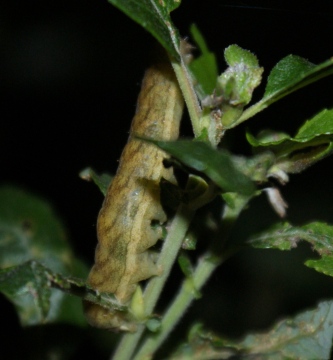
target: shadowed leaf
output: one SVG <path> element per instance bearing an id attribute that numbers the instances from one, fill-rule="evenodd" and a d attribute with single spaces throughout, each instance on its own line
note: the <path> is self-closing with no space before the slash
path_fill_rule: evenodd
<path id="1" fill-rule="evenodd" d="M 64 321 L 83 325 L 85 321 L 82 315 L 81 306 L 78 299 L 70 297 L 65 297 L 63 293 L 56 291 L 50 292 L 49 288 L 45 285 L 47 281 L 43 269 L 34 261 L 29 266 L 22 264 L 32 260 L 37 260 L 55 272 L 77 276 L 85 277 L 87 273 L 87 267 L 80 261 L 75 259 L 66 238 L 64 227 L 51 208 L 45 201 L 20 189 L 5 186 L 0 189 L 0 266 L 2 270 L 0 284 L 0 289 L 16 307 L 18 314 L 23 325 L 33 325 L 40 322 Z M 13 288 L 8 289 L 8 279 Z M 47 311 L 49 301 L 51 308 Z M 19 283 L 23 284 L 20 289 Z"/>
<path id="2" fill-rule="evenodd" d="M 109 0 L 109 2 L 118 8 L 133 20 L 137 22 L 154 36 L 161 44 L 176 60 L 180 60 L 179 49 L 179 41 L 180 41 L 177 29 L 173 25 L 169 15 L 170 12 L 177 8 L 180 4 L 182 0 L 139 0 Z"/>

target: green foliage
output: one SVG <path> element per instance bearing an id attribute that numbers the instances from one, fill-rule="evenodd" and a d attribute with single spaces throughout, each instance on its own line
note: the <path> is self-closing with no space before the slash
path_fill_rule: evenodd
<path id="1" fill-rule="evenodd" d="M 166 226 L 166 236 L 157 263 L 163 270 L 162 275 L 153 277 L 148 283 L 144 293 L 138 288 L 129 306 L 120 304 L 113 294 L 102 294 L 85 284 L 87 268 L 81 261 L 75 258 L 67 241 L 63 225 L 46 202 L 24 191 L 7 186 L 0 189 L 0 290 L 14 305 L 23 326 L 54 322 L 64 322 L 81 326 L 84 322 L 78 298 L 64 296 L 68 293 L 110 309 L 124 312 L 125 317 L 134 313 L 138 320 L 136 334 L 125 337 L 115 354 L 114 360 L 131 359 L 146 326 L 153 334 L 147 334 L 137 351 L 136 359 L 151 357 L 168 335 L 191 303 L 202 295 L 202 288 L 216 268 L 240 249 L 228 239 L 234 225 L 250 200 L 264 191 L 268 193 L 269 200 L 278 214 L 284 216 L 286 207 L 278 188 L 270 182 L 273 177 L 284 186 L 289 180 L 288 174 L 300 173 L 333 152 L 333 109 L 324 109 L 304 123 L 293 137 L 284 132 L 264 129 L 255 137 L 249 132 L 245 135 L 254 155 L 245 157 L 217 147 L 225 133 L 292 92 L 333 73 L 333 59 L 316 65 L 298 56 L 290 55 L 279 61 L 269 74 L 265 91 L 261 100 L 249 107 L 254 90 L 262 81 L 263 70 L 254 54 L 236 45 L 227 46 L 224 53 L 228 68 L 219 75 L 216 57 L 209 49 L 203 36 L 195 25 L 191 27 L 191 34 L 201 53 L 188 64 L 189 46 L 181 43 L 177 28 L 171 22 L 170 13 L 180 5 L 180 0 L 108 0 L 114 5 L 152 34 L 166 50 L 170 58 L 186 100 L 196 139 L 167 142 L 146 139 L 172 156 L 171 163 L 189 176 L 184 187 L 161 181 L 161 197 L 163 205 L 175 212 L 174 218 Z M 188 341 L 169 359 L 306 359 L 329 359 L 333 333 L 333 301 L 319 303 L 317 308 L 280 322 L 265 334 L 249 334 L 241 341 L 231 341 L 204 330 L 198 324 L 191 329 Z M 293 226 L 288 222 L 278 223 L 257 234 L 248 236 L 246 246 L 263 249 L 292 250 L 301 241 L 308 242 L 319 258 L 305 261 L 305 265 L 329 276 L 333 276 L 333 226 L 318 221 L 301 226 Z M 212 201 L 217 196 L 224 202 L 222 215 L 203 223 L 206 230 L 211 230 L 215 237 L 209 241 L 205 238 L 204 253 L 192 261 L 201 245 L 198 231 L 189 227 L 195 211 Z M 184 280 L 164 316 L 158 318 L 152 313 L 167 277 L 181 247 L 183 251 L 177 258 Z M 80 173 L 81 178 L 93 181 L 105 196 L 112 177 L 106 174 L 100 175 L 88 167 Z"/>
<path id="2" fill-rule="evenodd" d="M 259 67 L 258 61 L 254 54 L 235 45 L 232 45 L 225 49 L 225 59 L 228 65 L 227 70 L 222 73 L 218 78 L 217 83 L 217 94 L 222 97 L 221 110 L 222 113 L 221 120 L 223 127 L 228 128 L 238 119 L 242 112 L 245 105 L 247 105 L 251 100 L 254 89 L 260 84 L 263 71 L 263 68 Z"/>
<path id="3" fill-rule="evenodd" d="M 193 274 L 193 268 L 190 260 L 186 253 L 182 252 L 178 258 L 178 262 L 181 269 L 183 273 L 186 277 L 191 278 Z"/>
<path id="4" fill-rule="evenodd" d="M 44 201 L 36 197 L 31 195 L 23 190 L 8 186 L 4 186 L 0 188 L 0 211 L 1 225 L 0 232 L 1 240 L 0 262 L 2 267 L 7 267 L 17 265 L 33 258 L 39 258 L 51 265 L 55 271 L 59 271 L 72 267 L 72 254 L 66 239 L 66 235 L 63 226 L 49 205 Z"/>
<path id="5" fill-rule="evenodd" d="M 289 55 L 277 63 L 275 67 L 272 70 L 269 76 L 264 95 L 264 97 L 268 97 L 279 92 L 284 91 L 289 87 L 296 86 L 292 84 L 299 84 L 301 80 L 302 80 L 312 74 L 315 67 L 315 65 L 305 59 L 298 56 L 293 55 Z"/>
<path id="6" fill-rule="evenodd" d="M 311 119 L 305 122 L 303 126 L 301 127 L 296 135 L 296 139 L 302 139 L 308 142 L 312 138 L 322 135 L 333 135 L 333 111 L 331 108 L 330 110 L 324 109 L 319 113 Z"/>
<path id="7" fill-rule="evenodd" d="M 218 69 L 216 57 L 214 53 L 209 51 L 208 47 L 203 36 L 196 25 L 193 24 L 190 29 L 191 34 L 201 53 L 201 55 L 194 59 L 189 63 L 189 68 L 197 81 L 196 88 L 197 93 L 201 100 L 208 96 L 212 94 L 215 88 L 218 75 Z"/>
<path id="8" fill-rule="evenodd" d="M 151 141 L 169 153 L 187 166 L 200 172 L 206 175 L 225 192 L 238 192 L 242 194 L 248 195 L 253 193 L 255 188 L 250 178 L 243 174 L 236 166 L 227 151 L 223 150 L 217 151 L 204 142 L 196 142 L 183 140 L 173 142 Z"/>
<path id="9" fill-rule="evenodd" d="M 48 283 L 47 275 L 45 277 L 44 267 L 36 262 L 27 262 L 20 265 L 3 269 L 0 270 L 0 290 L 14 303 L 21 320 L 22 325 L 32 325 L 45 322 L 49 312 L 51 292 Z"/>
<path id="10" fill-rule="evenodd" d="M 305 59 L 294 55 L 289 55 L 278 62 L 269 75 L 264 96 L 259 102 L 253 105 L 245 111 L 235 125 L 237 125 L 253 116 L 257 113 L 263 110 L 276 101 L 299 89 L 333 73 L 333 60 L 330 59 L 318 65 L 312 64 Z"/>
<path id="11" fill-rule="evenodd" d="M 288 134 L 266 130 L 260 133 L 258 137 L 254 138 L 251 134 L 247 133 L 247 140 L 254 148 L 256 152 L 269 151 L 275 154 L 275 160 L 274 164 L 268 172 L 273 176 L 277 176 L 282 171 L 286 173 L 299 173 L 332 153 L 333 144 L 332 143 L 333 110 L 324 109 L 311 119 L 306 121 L 302 127 L 298 131 L 294 138 L 290 137 Z"/>
<path id="12" fill-rule="evenodd" d="M 37 260 L 55 272 L 81 277 L 85 277 L 87 273 L 87 268 L 82 262 L 75 258 L 67 241 L 64 228 L 52 209 L 45 201 L 22 190 L 3 185 L 0 189 L 0 265 L 2 269 L 0 275 L 0 290 L 15 304 L 22 325 L 32 325 L 47 322 L 67 322 L 81 325 L 85 322 L 77 299 L 68 297 L 63 293 L 56 290 L 50 291 L 49 282 L 43 266 L 35 262 L 30 263 L 29 260 Z"/>
<path id="13" fill-rule="evenodd" d="M 232 106 L 241 105 L 247 105 L 251 99 L 253 90 L 261 83 L 261 76 L 263 72 L 263 68 L 260 68 L 258 61 L 255 55 L 248 51 L 243 49 L 236 45 L 232 45 L 225 49 L 225 59 L 228 65 L 228 69 L 219 76 L 218 81 L 218 88 L 222 93 L 222 94 L 229 102 Z"/>
<path id="14" fill-rule="evenodd" d="M 178 30 L 174 27 L 170 18 L 169 13 L 178 7 L 182 1 L 178 0 L 165 0 L 161 1 L 157 0 L 143 0 L 139 1 L 135 0 L 109 0 L 109 2 L 121 10 L 153 35 L 162 45 L 176 60 L 180 60 L 179 47 L 180 39 L 178 34 Z"/>

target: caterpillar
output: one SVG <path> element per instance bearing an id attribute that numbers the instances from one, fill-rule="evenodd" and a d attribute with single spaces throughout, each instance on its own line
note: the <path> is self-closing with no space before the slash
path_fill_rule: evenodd
<path id="1" fill-rule="evenodd" d="M 97 219 L 97 232 L 98 242 L 95 254 L 95 262 L 88 276 L 88 285 L 101 292 L 113 293 L 120 304 L 128 304 L 139 282 L 160 274 L 162 270 L 155 265 L 159 253 L 149 250 L 162 236 L 162 225 L 167 219 L 160 202 L 160 194 L 159 183 L 162 177 L 174 183 L 173 168 L 166 169 L 163 165 L 163 159 L 167 157 L 166 153 L 149 143 L 136 137 L 150 138 L 161 140 L 177 140 L 179 132 L 179 126 L 183 109 L 183 99 L 170 63 L 161 62 L 150 67 L 145 73 L 137 103 L 136 112 L 132 122 L 129 139 L 122 153 L 117 172 L 108 190 Z M 110 311 L 98 305 L 86 301 L 84 305 L 86 318 L 91 325 L 102 328 L 134 331 L 124 320 L 124 314 L 118 311 Z"/>

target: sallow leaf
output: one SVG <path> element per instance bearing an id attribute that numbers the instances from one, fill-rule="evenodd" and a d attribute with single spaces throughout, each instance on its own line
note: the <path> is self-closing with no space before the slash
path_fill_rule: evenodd
<path id="1" fill-rule="evenodd" d="M 248 335 L 241 341 L 237 342 L 226 339 L 204 330 L 201 325 L 195 325 L 192 329 L 187 343 L 181 345 L 176 353 L 169 358 L 175 360 L 202 360 L 215 359 L 270 360 L 293 359 L 312 360 L 317 359 L 326 360 L 330 359 L 330 353 L 332 344 L 333 330 L 333 301 L 328 301 L 319 303 L 317 308 L 302 313 L 290 319 L 286 319 L 279 322 L 269 331 L 265 333 Z"/>

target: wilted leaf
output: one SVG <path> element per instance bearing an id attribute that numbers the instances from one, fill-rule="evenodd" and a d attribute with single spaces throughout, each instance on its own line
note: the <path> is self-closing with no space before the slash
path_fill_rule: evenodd
<path id="1" fill-rule="evenodd" d="M 269 229 L 251 237 L 247 243 L 256 248 L 270 249 L 289 250 L 296 247 L 299 241 L 303 240 L 311 244 L 313 250 L 317 252 L 322 258 L 318 260 L 308 260 L 304 264 L 318 271 L 330 276 L 333 276 L 333 226 L 324 223 L 314 222 L 301 227 L 293 226 L 289 223 L 277 224 Z"/>
<path id="2" fill-rule="evenodd" d="M 297 247 L 297 243 L 301 240 L 301 236 L 303 233 L 297 228 L 288 223 L 279 223 L 264 231 L 255 235 L 251 236 L 247 242 L 250 245 L 256 248 L 269 249 L 290 250 L 293 248 Z"/>
<path id="3" fill-rule="evenodd" d="M 197 326 L 192 330 L 187 344 L 183 344 L 174 355 L 169 358 L 173 360 L 195 360 L 222 359 L 267 360 L 297 359 L 308 360 L 329 360 L 332 343 L 333 331 L 333 301 L 321 302 L 316 309 L 304 312 L 291 319 L 282 320 L 272 328 L 269 332 L 260 334 L 253 334 L 246 336 L 244 340 L 240 342 L 231 341 L 222 338 Z"/>
<path id="4" fill-rule="evenodd" d="M 329 359 L 332 344 L 333 330 L 333 302 L 321 302 L 316 309 L 304 312 L 292 319 L 283 320 L 279 323 L 268 333 L 256 335 L 249 335 L 239 344 L 239 348 L 244 349 L 250 359 L 250 354 L 256 354 L 257 358 L 265 360 L 296 359 L 308 360 L 319 359 Z"/>
<path id="5" fill-rule="evenodd" d="M 318 252 L 321 255 L 331 255 L 333 252 L 333 227 L 327 224 L 318 222 L 314 222 L 303 226 L 294 226 L 288 223 L 278 223 L 267 230 L 251 237 L 247 242 L 252 246 L 258 248 L 269 248 L 283 250 L 289 250 L 297 246 L 297 243 L 302 240 L 309 242 L 314 250 Z"/>

